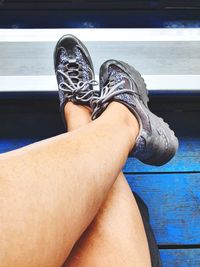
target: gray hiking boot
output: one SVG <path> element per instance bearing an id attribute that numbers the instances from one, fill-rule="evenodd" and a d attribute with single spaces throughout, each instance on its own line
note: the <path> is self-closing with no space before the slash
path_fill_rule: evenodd
<path id="1" fill-rule="evenodd" d="M 72 35 L 64 35 L 58 42 L 55 48 L 54 55 L 54 64 L 58 85 L 60 104 L 62 116 L 64 120 L 64 106 L 69 100 L 75 104 L 87 105 L 86 106 L 90 107 L 90 102 L 96 91 L 92 87 L 98 84 L 95 80 L 94 81 L 95 77 L 92 60 L 87 49 L 79 39 Z"/>
<path id="2" fill-rule="evenodd" d="M 103 111 L 104 111 L 111 101 L 116 101 L 125 105 L 136 117 L 140 126 L 140 131 L 136 141 L 135 146 L 131 154 L 134 157 L 147 164 L 160 166 L 168 162 L 176 153 L 178 146 L 178 141 L 173 132 L 169 127 L 169 125 L 150 111 L 148 107 L 148 93 L 143 79 L 139 73 L 131 66 L 123 62 L 114 60 L 108 60 L 101 66 L 100 73 L 100 97 L 93 97 L 92 104 L 93 111 L 92 118 L 95 119 L 100 116 Z"/>

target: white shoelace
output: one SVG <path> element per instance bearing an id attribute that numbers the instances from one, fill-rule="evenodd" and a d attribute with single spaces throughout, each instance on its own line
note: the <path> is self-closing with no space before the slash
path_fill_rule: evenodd
<path id="1" fill-rule="evenodd" d="M 115 96 L 126 93 L 127 94 L 132 94 L 130 95 L 138 94 L 131 89 L 125 88 L 124 88 L 120 90 L 115 90 L 118 88 L 124 84 L 125 84 L 125 81 L 122 81 L 116 84 L 115 85 L 115 81 L 111 81 L 105 86 L 104 86 L 100 92 L 100 96 L 98 97 L 93 98 L 93 114 L 95 114 L 104 104 L 109 103 L 109 100 L 113 98 Z"/>
<path id="2" fill-rule="evenodd" d="M 84 82 L 80 80 L 78 83 L 74 83 L 72 80 L 72 78 L 78 79 L 78 77 L 71 77 L 67 74 L 64 72 L 60 70 L 56 71 L 61 74 L 63 77 L 67 79 L 68 83 L 64 82 L 61 82 L 59 85 L 59 89 L 63 91 L 68 93 L 68 97 L 71 98 L 71 97 L 75 97 L 76 100 L 80 100 L 83 102 L 87 102 L 91 100 L 95 92 L 98 92 L 98 90 L 88 90 L 89 85 L 96 86 L 98 85 L 98 83 L 95 79 Z"/>

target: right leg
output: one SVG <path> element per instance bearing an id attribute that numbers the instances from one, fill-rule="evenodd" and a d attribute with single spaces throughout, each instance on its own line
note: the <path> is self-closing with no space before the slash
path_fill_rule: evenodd
<path id="1" fill-rule="evenodd" d="M 93 267 L 91 266 L 100 267 L 104 266 L 115 267 L 119 267 L 124 266 L 129 267 L 133 266 L 138 267 L 150 267 L 151 263 L 146 235 L 140 213 L 136 202 L 123 174 L 121 173 L 118 177 L 109 194 L 93 222 L 84 233 L 73 249 L 64 266 L 67 267 Z"/>
<path id="2" fill-rule="evenodd" d="M 111 267 L 132 266 L 151 266 L 148 245 L 143 223 L 136 201 L 124 176 L 121 172 L 112 188 L 94 220 L 81 237 L 73 249 L 64 266 L 73 267 L 88 267 L 93 266 L 98 267 L 107 266 Z M 65 109 L 65 116 L 69 132 L 91 122 L 91 113 L 86 109 L 81 106 L 74 105 L 70 102 Z"/>
<path id="3" fill-rule="evenodd" d="M 1 177 L 0 182 L 0 209 L 1 213 L 0 230 L 1 234 L 0 245 L 0 261 L 2 266 L 7 267 L 13 266 L 17 267 L 34 266 L 40 267 L 60 266 L 71 250 L 74 244 L 93 219 L 122 168 L 133 145 L 139 130 L 137 120 L 122 104 L 112 102 L 100 118 L 79 130 L 40 142 L 12 152 L 1 155 L 0 160 Z"/>

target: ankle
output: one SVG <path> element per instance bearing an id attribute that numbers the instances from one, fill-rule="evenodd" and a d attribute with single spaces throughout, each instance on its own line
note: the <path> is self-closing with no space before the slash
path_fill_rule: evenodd
<path id="1" fill-rule="evenodd" d="M 117 121 L 118 127 L 124 127 L 126 132 L 127 132 L 130 143 L 130 151 L 132 150 L 133 146 L 138 135 L 140 130 L 139 122 L 138 121 L 134 114 L 124 105 L 118 102 L 111 102 L 104 113 L 103 114 L 104 117 L 105 115 L 109 117 L 108 120 L 112 123 L 116 123 L 116 119 Z"/>
<path id="2" fill-rule="evenodd" d="M 75 119 L 79 119 L 78 118 L 83 116 L 84 117 L 89 117 L 90 119 L 91 115 L 91 111 L 89 107 L 80 105 L 73 104 L 72 102 L 68 102 L 65 106 L 64 110 L 65 118 L 65 119 L 69 120 L 68 119 L 72 117 Z"/>
<path id="3" fill-rule="evenodd" d="M 73 104 L 72 102 L 68 102 L 65 106 L 64 111 L 65 119 L 68 127 L 68 131 L 71 131 L 76 129 L 84 125 L 89 123 L 91 120 L 91 112 L 89 108 L 85 106 Z"/>
<path id="4" fill-rule="evenodd" d="M 126 130 L 128 135 L 128 139 L 130 144 L 130 151 L 128 152 L 131 152 L 133 148 L 137 137 L 138 137 L 140 129 L 140 126 L 138 120 L 134 114 L 124 105 L 120 103 L 117 103 L 120 107 L 123 114 L 123 122 L 125 127 L 126 125 Z"/>
<path id="5" fill-rule="evenodd" d="M 66 115 L 69 114 L 73 113 L 84 112 L 91 115 L 91 110 L 90 108 L 86 106 L 80 105 L 75 104 L 70 101 L 68 102 L 67 102 L 64 108 L 64 111 Z"/>

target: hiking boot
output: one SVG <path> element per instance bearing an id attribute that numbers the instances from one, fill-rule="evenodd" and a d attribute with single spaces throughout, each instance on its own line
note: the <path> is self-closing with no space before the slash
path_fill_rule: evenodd
<path id="1" fill-rule="evenodd" d="M 87 49 L 79 39 L 72 35 L 64 35 L 58 42 L 55 48 L 54 55 L 54 64 L 56 76 L 58 84 L 61 113 L 65 123 L 64 114 L 64 109 L 66 102 L 70 101 L 76 104 L 84 105 L 90 107 L 90 102 L 95 92 L 93 86 L 98 84 L 96 83 L 93 65 L 91 58 Z"/>
<path id="2" fill-rule="evenodd" d="M 134 157 L 147 164 L 160 166 L 168 162 L 176 153 L 178 146 L 178 140 L 175 136 L 173 131 L 170 129 L 168 124 L 164 122 L 162 118 L 160 118 L 151 112 L 148 107 L 148 94 L 144 80 L 139 73 L 131 66 L 121 61 L 112 60 L 108 60 L 100 67 L 100 92 L 99 97 L 94 97 L 92 101 L 92 108 L 93 110 L 92 119 L 99 117 L 109 104 L 110 102 L 115 101 L 125 105 L 135 116 L 139 123 L 140 128 L 139 135 L 137 136 L 134 148 L 131 154 Z"/>

